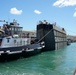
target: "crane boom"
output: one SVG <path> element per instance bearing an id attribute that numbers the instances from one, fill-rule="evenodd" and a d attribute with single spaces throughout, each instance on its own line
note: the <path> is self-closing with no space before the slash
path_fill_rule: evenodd
<path id="1" fill-rule="evenodd" d="M 4 20 L 0 20 L 0 22 L 7 22 Z"/>

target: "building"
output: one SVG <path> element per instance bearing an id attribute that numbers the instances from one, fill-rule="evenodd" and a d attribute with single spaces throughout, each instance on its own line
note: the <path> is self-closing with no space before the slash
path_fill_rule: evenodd
<path id="1" fill-rule="evenodd" d="M 51 24 L 47 22 L 46 21 L 45 19 L 44 22 L 40 21 L 39 20 L 39 24 L 37 26 L 37 39 L 40 41 L 44 41 L 45 43 L 45 47 L 43 51 L 52 50 L 56 50 L 62 48 L 67 45 L 66 34 L 66 32 L 64 28 L 59 28 L 61 27 L 56 26 L 56 22 L 55 24 Z"/>
<path id="2" fill-rule="evenodd" d="M 35 40 L 36 38 L 36 31 L 31 31 L 23 30 L 22 33 L 22 37 L 26 37 L 24 38 L 29 37 L 32 39 L 30 40 Z"/>
<path id="3" fill-rule="evenodd" d="M 76 42 L 76 36 L 74 35 L 67 35 L 67 40 L 69 40 L 71 42 Z"/>

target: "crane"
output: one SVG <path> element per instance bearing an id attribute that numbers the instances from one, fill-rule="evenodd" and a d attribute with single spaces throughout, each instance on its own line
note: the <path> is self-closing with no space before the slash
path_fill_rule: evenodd
<path id="1" fill-rule="evenodd" d="M 8 21 L 4 20 L 0 20 L 0 22 L 6 22 L 8 25 Z"/>

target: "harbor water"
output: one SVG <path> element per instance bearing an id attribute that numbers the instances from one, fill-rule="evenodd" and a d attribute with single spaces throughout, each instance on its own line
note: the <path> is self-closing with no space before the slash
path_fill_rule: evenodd
<path id="1" fill-rule="evenodd" d="M 65 48 L 54 51 L 50 51 L 41 53 L 35 56 L 34 56 L 27 58 L 23 58 L 13 61 L 0 63 L 0 75 L 73 75 L 73 73 L 76 67 L 76 43 L 72 43 L 71 45 L 65 47 Z"/>

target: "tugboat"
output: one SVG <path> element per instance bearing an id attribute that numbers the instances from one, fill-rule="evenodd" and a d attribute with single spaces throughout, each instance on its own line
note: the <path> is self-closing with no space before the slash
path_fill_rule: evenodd
<path id="1" fill-rule="evenodd" d="M 41 49 L 44 48 L 44 43 L 40 42 L 38 43 L 36 42 L 32 44 L 31 42 L 31 38 L 29 38 L 28 33 L 26 38 L 22 37 L 22 27 L 19 26 L 19 22 L 18 24 L 16 20 L 12 20 L 14 21 L 8 24 L 9 23 L 7 23 L 2 26 L 4 27 L 0 27 L 0 56 L 1 60 L 4 59 L 2 60 L 7 59 L 11 59 L 11 57 L 14 58 L 12 57 L 17 57 L 24 56 L 24 57 L 37 54 L 38 53 L 40 53 Z"/>

